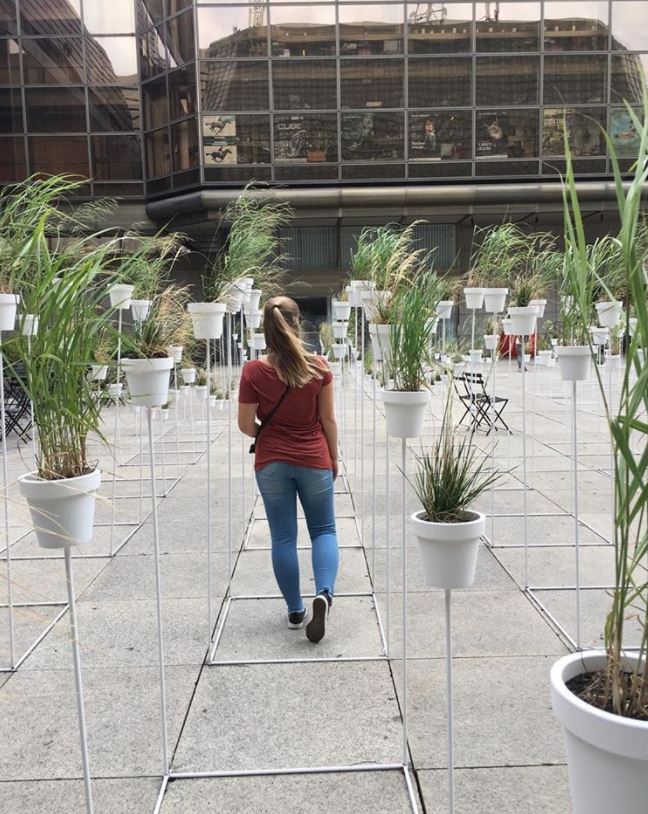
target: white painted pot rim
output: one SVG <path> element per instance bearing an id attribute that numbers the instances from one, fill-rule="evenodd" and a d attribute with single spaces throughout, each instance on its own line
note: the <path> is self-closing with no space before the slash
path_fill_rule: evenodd
<path id="1" fill-rule="evenodd" d="M 419 535 L 424 537 L 449 540 L 456 539 L 468 539 L 474 537 L 478 529 L 483 529 L 485 525 L 485 514 L 476 511 L 470 510 L 461 513 L 467 518 L 463 521 L 455 523 L 431 521 L 424 519 L 425 510 L 421 510 L 410 515 L 410 520 L 415 524 L 417 532 L 426 530 L 430 532 L 430 536 L 423 534 Z M 482 531 L 477 533 L 481 535 Z"/>

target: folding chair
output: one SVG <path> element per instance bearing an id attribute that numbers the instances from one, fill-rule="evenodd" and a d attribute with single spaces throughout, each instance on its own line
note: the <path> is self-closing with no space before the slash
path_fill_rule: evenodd
<path id="1" fill-rule="evenodd" d="M 5 376 L 4 381 L 5 415 L 5 426 L 0 428 L 0 439 L 3 431 L 7 436 L 12 432 L 16 432 L 20 440 L 26 443 L 31 439 L 30 433 L 32 424 L 31 419 L 31 407 L 29 399 L 18 380 L 10 376 Z"/>
<path id="2" fill-rule="evenodd" d="M 508 403 L 509 399 L 504 397 L 492 396 L 487 392 L 482 374 L 467 372 L 455 379 L 455 388 L 465 410 L 459 423 L 463 422 L 468 415 L 471 419 L 470 428 L 475 430 L 481 428 L 485 425 L 487 429 L 486 436 L 490 433 L 491 429 L 503 429 L 510 433 L 510 429 L 503 418 L 502 414 Z M 457 382 L 462 383 L 464 392 L 460 392 Z"/>

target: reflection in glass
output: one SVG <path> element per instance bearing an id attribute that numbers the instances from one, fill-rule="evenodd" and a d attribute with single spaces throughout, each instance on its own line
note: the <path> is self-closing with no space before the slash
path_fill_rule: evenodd
<path id="1" fill-rule="evenodd" d="M 140 66 L 141 75 L 143 80 L 153 77 L 163 72 L 166 67 L 166 49 L 164 45 L 160 30 L 155 28 L 138 38 Z"/>
<path id="2" fill-rule="evenodd" d="M 320 60 L 316 61 L 298 60 L 281 61 L 277 60 L 273 62 L 273 76 L 274 108 L 280 110 L 321 109 L 336 108 L 337 93 L 336 64 L 335 60 Z"/>
<path id="3" fill-rule="evenodd" d="M 452 162 L 447 161 L 438 163 L 410 163 L 408 172 L 410 178 L 439 178 L 462 177 L 467 177 L 472 175 L 472 166 L 470 162 Z"/>
<path id="4" fill-rule="evenodd" d="M 648 78 L 648 54 L 634 54 L 626 53 L 612 56 L 611 93 L 611 103 L 621 103 L 624 99 L 631 103 L 642 103 L 642 79 Z"/>
<path id="5" fill-rule="evenodd" d="M 262 115 L 215 115 L 203 116 L 202 124 L 203 161 L 206 169 L 234 164 L 270 164 L 270 142 L 269 117 Z"/>
<path id="6" fill-rule="evenodd" d="M 373 59 L 369 60 L 351 59 L 341 60 L 340 66 L 341 84 L 341 107 L 346 108 L 356 108 L 401 107 L 403 103 L 403 59 Z"/>
<path id="7" fill-rule="evenodd" d="M 90 121 L 91 130 L 98 132 L 127 131 L 138 130 L 140 126 L 139 92 L 137 88 L 131 87 L 98 87 L 88 89 Z"/>
<path id="8" fill-rule="evenodd" d="M 17 32 L 16 11 L 15 0 L 0 0 L 0 36 L 16 34 Z"/>
<path id="9" fill-rule="evenodd" d="M 140 30 L 147 29 L 161 21 L 164 15 L 164 0 L 138 0 L 138 26 Z"/>
<path id="10" fill-rule="evenodd" d="M 145 135 L 146 169 L 147 177 L 151 178 L 160 176 L 169 175 L 171 171 L 171 162 L 169 140 L 168 128 L 165 127 L 161 129 Z"/>
<path id="11" fill-rule="evenodd" d="M 476 4 L 476 33 L 477 51 L 491 52 L 538 51 L 540 46 L 540 21 L 541 17 L 540 4 L 532 2 L 516 3 L 505 2 L 501 3 L 486 2 Z"/>
<path id="12" fill-rule="evenodd" d="M 6 89 L 0 89 L 0 133 L 19 133 L 23 131 L 22 108 L 21 94 L 19 89 L 8 88 Z"/>
<path id="13" fill-rule="evenodd" d="M 294 163 L 310 163 L 333 162 L 338 161 L 337 140 L 337 119 L 335 114 L 295 114 L 274 116 L 274 141 L 275 161 Z"/>
<path id="14" fill-rule="evenodd" d="M 544 109 L 543 141 L 543 152 L 545 156 L 559 156 L 565 154 L 564 145 L 564 128 L 566 123 L 568 138 L 572 154 L 576 156 L 593 156 L 605 154 L 605 143 L 598 124 L 605 126 L 605 110 L 600 108 L 570 109 Z"/>
<path id="15" fill-rule="evenodd" d="M 459 159 L 472 158 L 472 115 L 470 111 L 455 111 L 432 111 L 427 114 L 413 114 L 409 116 L 408 126 L 409 134 L 409 159 L 424 159 L 428 161 L 446 159 Z"/>
<path id="16" fill-rule="evenodd" d="M 142 174 L 140 142 L 138 136 L 91 136 L 92 172 L 93 177 L 98 180 L 137 180 L 141 178 Z"/>
<path id="17" fill-rule="evenodd" d="M 613 2 L 612 7 L 612 21 L 611 30 L 613 50 L 648 50 L 648 27 L 646 23 L 646 3 L 641 0 L 624 0 L 624 2 Z"/>
<path id="18" fill-rule="evenodd" d="M 468 58 L 418 58 L 409 60 L 408 66 L 409 78 L 409 106 L 413 108 L 468 106 L 471 102 L 472 60 Z"/>
<path id="19" fill-rule="evenodd" d="M 267 29 L 265 23 L 265 12 L 255 26 L 250 23 L 250 8 L 244 6 L 226 7 L 207 7 L 198 9 L 198 32 L 199 54 L 201 58 L 234 57 L 262 57 L 267 55 Z"/>
<path id="20" fill-rule="evenodd" d="M 363 161 L 403 159 L 404 128 L 404 117 L 402 113 L 390 112 L 374 112 L 367 111 L 355 113 L 342 113 L 342 159 L 346 161 Z"/>
<path id="21" fill-rule="evenodd" d="M 558 56 L 546 56 L 544 62 L 544 104 L 578 104 L 605 101 L 605 97 L 607 81 L 607 56 L 589 55 L 562 55 Z"/>
<path id="22" fill-rule="evenodd" d="M 86 39 L 86 58 L 89 84 L 136 84 L 138 80 L 137 73 L 137 66 L 136 43 L 134 37 L 120 36 L 122 37 L 99 37 Z"/>
<path id="23" fill-rule="evenodd" d="M 169 97 L 171 112 L 171 120 L 181 118 L 192 114 L 196 112 L 196 92 L 195 75 L 194 66 L 177 70 L 168 74 Z"/>
<path id="24" fill-rule="evenodd" d="M 24 142 L 22 137 L 5 137 L 0 140 L 0 183 L 12 183 L 21 180 L 26 177 L 26 166 Z"/>
<path id="25" fill-rule="evenodd" d="M 454 3 L 450 5 L 414 4 L 408 5 L 408 53 L 413 54 L 426 54 L 470 52 L 473 24 L 473 8 L 471 4 L 463 3 Z"/>
<path id="26" fill-rule="evenodd" d="M 134 33 L 135 28 L 134 21 L 134 3 L 130 0 L 87 0 L 84 4 L 84 24 L 87 31 L 93 34 L 123 34 Z"/>
<path id="27" fill-rule="evenodd" d="M 512 57 L 498 56 L 494 57 L 478 57 L 476 63 L 476 102 L 477 106 L 490 105 L 519 105 L 538 104 L 540 65 L 540 57 L 528 56 L 521 58 L 516 56 Z"/>
<path id="28" fill-rule="evenodd" d="M 82 38 L 50 39 L 41 38 L 39 39 L 22 39 L 24 53 L 23 61 L 26 84 L 79 84 L 84 81 Z"/>
<path id="29" fill-rule="evenodd" d="M 404 178 L 405 172 L 405 166 L 401 164 L 394 165 L 390 164 L 376 164 L 372 163 L 367 165 L 342 165 L 342 178 L 345 180 L 355 180 L 394 179 L 400 179 Z"/>
<path id="30" fill-rule="evenodd" d="M 19 48 L 18 41 L 13 39 L 0 39 L 0 84 L 11 85 L 20 84 L 20 79 Z"/>
<path id="31" fill-rule="evenodd" d="M 521 176 L 538 175 L 538 161 L 502 161 L 492 160 L 490 161 L 479 161 L 476 165 L 476 176 L 480 177 Z"/>
<path id="32" fill-rule="evenodd" d="M 339 31 L 341 55 L 371 56 L 376 55 L 395 55 L 403 52 L 403 8 L 401 4 L 383 5 L 365 3 L 361 5 L 339 5 Z"/>
<path id="33" fill-rule="evenodd" d="M 203 111 L 262 110 L 267 110 L 269 105 L 268 90 L 268 67 L 266 61 L 254 61 L 237 63 L 204 61 L 200 63 L 201 81 L 201 102 Z"/>
<path id="34" fill-rule="evenodd" d="M 170 67 L 175 67 L 194 60 L 195 56 L 195 46 L 193 26 L 193 15 L 191 10 L 174 18 L 167 23 L 167 39 L 166 41 L 168 50 Z"/>
<path id="35" fill-rule="evenodd" d="M 20 15 L 23 35 L 69 35 L 81 33 L 80 10 L 79 0 L 49 0 L 45 3 L 41 0 L 21 0 L 19 4 L 20 8 Z"/>
<path id="36" fill-rule="evenodd" d="M 319 56 L 336 55 L 335 10 L 334 6 L 302 6 L 298 5 L 288 6 L 274 6 L 270 6 L 271 31 L 271 51 L 273 56 Z"/>
<path id="37" fill-rule="evenodd" d="M 587 0 L 587 2 L 546 2 L 544 9 L 544 51 L 593 51 L 608 50 L 608 18 L 609 8 L 608 3 L 601 0 Z"/>
<path id="38" fill-rule="evenodd" d="M 67 88 L 49 87 L 47 88 L 26 88 L 25 93 L 27 116 L 27 126 L 29 132 L 86 132 L 85 97 L 85 91 L 81 88 Z"/>
<path id="39" fill-rule="evenodd" d="M 166 0 L 167 12 L 167 16 L 171 17 L 172 16 L 181 11 L 192 6 L 193 0 Z"/>
<path id="40" fill-rule="evenodd" d="M 199 154 L 197 124 L 196 118 L 180 122 L 171 126 L 172 150 L 173 171 L 176 172 L 189 169 L 199 165 Z"/>
<path id="41" fill-rule="evenodd" d="M 48 136 L 46 137 L 32 137 L 28 139 L 28 147 L 32 173 L 39 172 L 52 175 L 59 174 L 72 174 L 88 177 L 89 173 L 87 136 Z"/>
<path id="42" fill-rule="evenodd" d="M 634 157 L 636 160 L 640 144 L 640 132 L 637 128 L 627 108 L 611 108 L 609 112 L 608 132 L 613 146 L 618 157 Z M 635 107 L 634 112 L 641 123 L 643 115 L 641 109 Z"/>
<path id="43" fill-rule="evenodd" d="M 165 76 L 144 84 L 142 88 L 143 119 L 144 129 L 151 129 L 156 127 L 169 121 L 169 112 L 167 96 L 167 86 Z"/>
<path id="44" fill-rule="evenodd" d="M 500 110 L 478 111 L 476 116 L 475 157 L 480 158 L 517 158 L 534 157 L 538 155 L 538 109 L 530 110 Z"/>

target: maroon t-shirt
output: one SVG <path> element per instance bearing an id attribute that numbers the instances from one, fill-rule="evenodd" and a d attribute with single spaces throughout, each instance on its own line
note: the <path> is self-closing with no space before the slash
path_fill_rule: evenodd
<path id="1" fill-rule="evenodd" d="M 256 444 L 255 469 L 259 469 L 272 462 L 279 461 L 291 463 L 299 466 L 326 469 L 330 469 L 332 465 L 327 442 L 320 420 L 318 405 L 318 396 L 322 388 L 332 382 L 332 375 L 325 360 L 318 356 L 322 369 L 322 379 L 315 378 L 301 388 L 291 388 L 268 425 L 264 426 Z M 245 364 L 242 371 L 239 390 L 239 402 L 249 404 L 258 404 L 257 416 L 260 421 L 270 413 L 281 397 L 286 387 L 271 364 L 261 360 L 252 360 Z"/>

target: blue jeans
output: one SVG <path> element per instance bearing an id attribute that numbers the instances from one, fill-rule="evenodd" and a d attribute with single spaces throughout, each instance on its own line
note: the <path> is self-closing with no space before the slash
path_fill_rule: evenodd
<path id="1" fill-rule="evenodd" d="M 290 612 L 304 609 L 300 588 L 297 549 L 297 514 L 296 497 L 298 496 L 304 511 L 312 546 L 312 564 L 317 594 L 325 590 L 333 597 L 339 559 L 334 510 L 334 490 L 331 470 L 302 467 L 284 462 L 272 462 L 256 472 L 256 479 L 265 507 L 271 533 L 273 570 L 279 587 Z"/>

